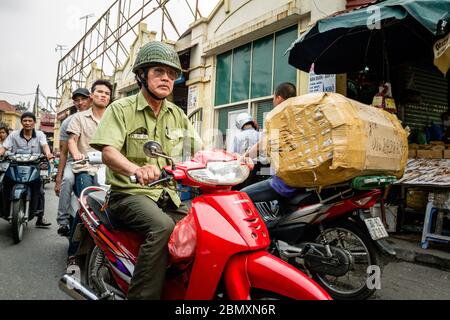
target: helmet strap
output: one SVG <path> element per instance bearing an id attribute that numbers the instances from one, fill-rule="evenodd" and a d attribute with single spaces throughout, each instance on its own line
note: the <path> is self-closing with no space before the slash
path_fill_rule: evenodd
<path id="1" fill-rule="evenodd" d="M 137 76 L 142 85 L 146 91 L 154 100 L 158 101 L 162 101 L 167 97 L 161 98 L 157 96 L 152 92 L 150 90 L 148 87 L 148 84 L 146 79 L 148 74 L 148 70 L 147 68 L 144 72 L 144 78 L 142 78 L 138 73 Z"/>

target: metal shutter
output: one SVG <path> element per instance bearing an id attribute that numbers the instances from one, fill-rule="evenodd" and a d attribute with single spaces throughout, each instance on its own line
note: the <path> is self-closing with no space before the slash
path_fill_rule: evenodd
<path id="1" fill-rule="evenodd" d="M 400 84 L 403 95 L 408 90 L 412 90 L 420 93 L 421 102 L 408 102 L 401 105 L 403 121 L 412 129 L 422 129 L 431 122 L 441 124 L 441 114 L 448 111 L 448 83 L 442 74 L 437 73 L 415 67 L 409 67 L 402 70 Z"/>

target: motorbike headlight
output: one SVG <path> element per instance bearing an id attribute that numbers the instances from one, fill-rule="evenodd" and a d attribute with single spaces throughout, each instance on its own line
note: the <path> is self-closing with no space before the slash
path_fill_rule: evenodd
<path id="1" fill-rule="evenodd" d="M 23 154 L 19 154 L 11 157 L 14 161 L 19 162 L 31 162 L 35 161 L 40 157 L 37 155 Z"/>
<path id="2" fill-rule="evenodd" d="M 0 162 L 0 172 L 4 172 L 8 170 L 7 169 L 9 168 L 9 163 L 7 162 Z"/>
<path id="3" fill-rule="evenodd" d="M 221 185 L 232 186 L 240 183 L 244 181 L 249 175 L 250 171 L 247 165 L 239 161 L 230 161 L 226 162 L 208 162 L 206 169 L 200 169 L 192 170 L 188 171 L 188 176 L 194 180 L 204 184 L 213 185 Z"/>

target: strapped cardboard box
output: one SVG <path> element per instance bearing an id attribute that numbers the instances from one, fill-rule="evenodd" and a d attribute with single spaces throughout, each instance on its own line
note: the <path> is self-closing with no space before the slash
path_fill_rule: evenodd
<path id="1" fill-rule="evenodd" d="M 266 131 L 265 145 L 269 154 L 277 175 L 289 185 L 295 187 L 310 187 L 325 186 L 344 182 L 358 176 L 377 174 L 395 175 L 399 178 L 403 175 L 408 157 L 408 149 L 407 134 L 396 116 L 380 109 L 365 105 L 336 93 L 313 93 L 286 100 L 268 114 L 265 125 Z"/>

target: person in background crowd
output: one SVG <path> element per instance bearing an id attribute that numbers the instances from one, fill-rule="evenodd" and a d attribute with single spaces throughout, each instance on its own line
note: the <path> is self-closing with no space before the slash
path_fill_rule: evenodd
<path id="1" fill-rule="evenodd" d="M 71 158 L 68 158 L 68 142 L 69 136 L 67 132 L 67 129 L 73 116 L 77 112 L 82 112 L 87 110 L 91 107 L 92 101 L 89 90 L 85 88 L 79 88 L 73 92 L 72 97 L 74 105 L 70 109 L 70 116 L 62 122 L 60 130 L 60 141 L 59 146 L 60 152 L 60 156 L 54 190 L 57 196 L 59 196 L 57 216 L 57 222 L 59 226 L 58 233 L 62 236 L 70 236 L 70 219 L 72 208 L 71 203 L 71 199 L 74 183 L 75 185 L 75 177 L 72 171 Z"/>
<path id="2" fill-rule="evenodd" d="M 34 114 L 30 112 L 26 112 L 22 114 L 21 119 L 22 129 L 14 131 L 8 136 L 0 149 L 0 156 L 5 154 L 6 150 L 15 153 L 19 150 L 24 150 L 28 151 L 32 154 L 39 154 L 44 153 L 49 161 L 54 158 L 53 157 L 45 135 L 42 131 L 35 130 L 36 118 Z M 37 182 L 31 185 L 31 197 L 30 212 L 34 212 L 37 217 L 36 226 L 39 227 L 47 227 L 52 224 L 45 219 L 44 220 L 45 197 L 42 181 L 40 178 Z M 4 199 L 9 205 L 10 201 L 9 197 L 13 186 L 13 182 L 6 178 L 4 179 Z"/>
<path id="3" fill-rule="evenodd" d="M 3 123 L 0 123 L 0 147 L 2 146 L 9 134 L 9 130 L 7 125 Z"/>
<path id="4" fill-rule="evenodd" d="M 288 186 L 282 179 L 275 175 L 273 165 L 270 169 L 272 176 L 270 179 L 263 181 L 257 183 L 241 189 L 242 192 L 246 192 L 253 202 L 264 202 L 276 200 L 280 200 L 291 197 L 297 193 L 299 189 Z M 279 85 L 274 92 L 273 105 L 276 107 L 283 102 L 288 99 L 296 96 L 296 87 L 291 83 L 286 82 Z M 261 138 L 260 141 L 256 144 L 244 155 L 245 157 L 256 158 L 258 155 L 259 148 L 264 145 Z"/>
<path id="5" fill-rule="evenodd" d="M 110 103 L 113 90 L 112 84 L 106 80 L 96 80 L 92 86 L 90 97 L 92 101 L 92 107 L 85 111 L 75 114 L 70 121 L 66 132 L 69 134 L 68 147 L 70 154 L 75 161 L 83 160 L 89 152 L 96 151 L 89 144 L 106 110 Z M 83 164 L 81 163 L 72 165 L 72 170 L 75 176 L 75 193 L 77 197 L 80 197 L 82 190 L 88 187 L 96 184 L 96 176 L 99 166 L 95 166 L 88 163 Z M 76 261 L 74 256 L 78 248 L 78 242 L 74 242 L 73 235 L 76 227 L 80 221 L 80 217 L 76 213 L 70 232 L 68 256 L 70 265 Z"/>
<path id="6" fill-rule="evenodd" d="M 236 127 L 241 131 L 234 137 L 230 152 L 237 153 L 242 156 L 253 146 L 259 141 L 260 135 L 258 131 L 258 125 L 251 115 L 247 113 L 242 113 L 237 116 L 236 122 Z M 245 181 L 237 185 L 232 188 L 234 190 L 239 190 L 247 186 L 257 182 L 257 175 L 260 169 L 260 164 L 256 158 L 252 160 L 256 163 L 256 164 Z"/>
<path id="7" fill-rule="evenodd" d="M 247 150 L 258 142 L 259 138 L 258 126 L 251 115 L 247 113 L 242 113 L 237 116 L 236 122 L 236 126 L 240 131 L 234 138 L 232 146 L 230 151 L 234 153 L 239 153 L 237 154 L 243 155 Z"/>

